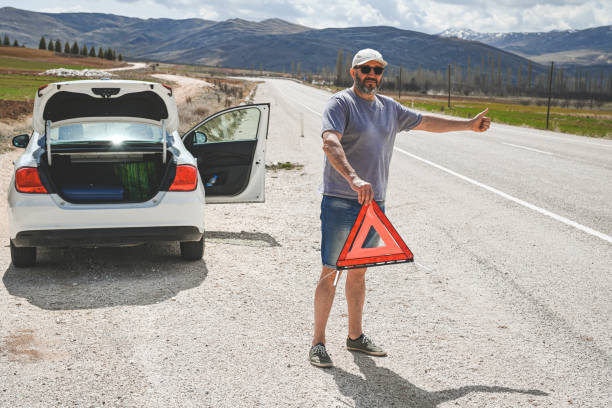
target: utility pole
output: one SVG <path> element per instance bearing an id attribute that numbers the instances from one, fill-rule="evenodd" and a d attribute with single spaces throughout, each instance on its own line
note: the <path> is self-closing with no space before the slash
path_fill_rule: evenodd
<path id="1" fill-rule="evenodd" d="M 552 81 L 553 76 L 554 62 L 551 62 L 551 64 L 549 76 L 548 99 L 548 104 L 546 122 L 546 129 L 550 128 L 549 127 L 549 118 L 551 101 Z"/>
<path id="2" fill-rule="evenodd" d="M 448 108 L 451 108 L 451 64 L 449 64 L 448 67 Z"/>
<path id="3" fill-rule="evenodd" d="M 399 80 L 398 95 L 398 99 L 400 102 L 401 104 L 401 97 L 402 79 L 402 68 L 400 65 L 399 76 Z"/>

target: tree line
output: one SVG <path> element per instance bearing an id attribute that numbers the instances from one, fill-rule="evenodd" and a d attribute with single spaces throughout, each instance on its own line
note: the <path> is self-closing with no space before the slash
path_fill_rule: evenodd
<path id="1" fill-rule="evenodd" d="M 11 46 L 10 40 L 7 34 L 4 34 L 3 39 L 1 43 L 2 46 Z M 21 45 L 19 44 L 17 39 L 14 39 L 12 46 L 15 47 L 24 47 L 24 45 L 22 43 Z"/>
<path id="2" fill-rule="evenodd" d="M 409 70 L 399 66 L 387 66 L 382 86 L 383 91 L 399 93 L 446 94 L 449 89 L 454 95 L 495 96 L 508 96 L 542 98 L 546 97 L 551 76 L 550 66 L 544 68 L 529 61 L 511 66 L 504 66 L 500 54 L 490 53 L 480 55 L 480 61 L 473 61 L 469 54 L 462 65 L 450 60 L 446 70 L 436 70 L 421 68 Z M 598 105 L 612 100 L 612 73 L 608 70 L 585 67 L 567 68 L 563 67 L 557 68 L 556 63 L 552 73 L 552 93 L 555 98 L 560 99 L 590 100 Z M 335 68 L 323 67 L 313 72 L 301 72 L 300 62 L 292 62 L 290 74 L 309 81 L 317 81 L 342 87 L 351 86 L 353 81 L 349 73 L 351 66 L 353 55 L 340 49 L 337 55 Z"/>
<path id="3" fill-rule="evenodd" d="M 43 35 L 39 42 L 39 49 L 44 49 L 58 53 L 93 57 L 97 57 L 102 59 L 123 61 L 123 57 L 122 54 L 117 54 L 116 50 L 109 47 L 105 50 L 100 46 L 97 52 L 95 46 L 88 47 L 84 42 L 81 48 L 75 40 L 71 46 L 69 41 L 65 42 L 63 48 L 61 42 L 59 39 L 47 41 Z"/>

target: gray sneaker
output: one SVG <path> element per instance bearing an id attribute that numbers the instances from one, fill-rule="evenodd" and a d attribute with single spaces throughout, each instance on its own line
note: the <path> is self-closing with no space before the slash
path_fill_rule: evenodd
<path id="1" fill-rule="evenodd" d="M 354 340 L 350 339 L 350 337 L 347 337 L 347 350 L 358 351 L 369 355 L 376 356 L 386 356 L 387 354 L 382 348 L 373 343 L 371 339 L 364 334 L 363 333 L 360 337 Z"/>
<path id="2" fill-rule="evenodd" d="M 333 366 L 332 360 L 327 352 L 324 343 L 319 343 L 311 347 L 309 354 L 309 360 L 312 365 L 319 367 L 327 368 Z"/>

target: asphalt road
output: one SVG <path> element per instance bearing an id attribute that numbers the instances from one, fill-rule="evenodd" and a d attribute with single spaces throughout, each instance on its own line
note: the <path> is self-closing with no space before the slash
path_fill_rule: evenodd
<path id="1" fill-rule="evenodd" d="M 0 250 L 0 316 L 0 406 L 212 406 L 501 407 L 606 407 L 612 405 L 612 324 L 610 320 L 612 309 L 612 208 L 612 142 L 493 124 L 487 134 L 409 132 L 398 135 L 386 205 L 388 216 L 416 256 L 416 263 L 374 268 L 369 272 L 364 330 L 389 352 L 389 357 L 377 359 L 353 354 L 343 348 L 347 326 L 342 277 L 328 328 L 328 346 L 336 367 L 328 370 L 313 368 L 306 361 L 312 328 L 312 298 L 320 270 L 318 205 L 323 156 L 320 139 L 320 115 L 330 94 L 289 81 L 268 80 L 257 88 L 256 101 L 272 103 L 267 162 L 289 161 L 305 165 L 302 169 L 267 173 L 266 203 L 208 206 L 206 255 L 200 263 L 181 262 L 176 245 L 149 245 L 133 248 L 43 250 L 37 268 L 16 269 L 10 263 L 8 246 Z M 2 182 L 6 184 L 14 154 L 0 156 Z"/>

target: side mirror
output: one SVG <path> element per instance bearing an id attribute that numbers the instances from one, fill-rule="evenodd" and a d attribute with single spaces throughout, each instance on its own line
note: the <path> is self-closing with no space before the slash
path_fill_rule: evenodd
<path id="1" fill-rule="evenodd" d="M 20 148 L 26 148 L 31 137 L 27 134 L 22 134 L 17 136 L 13 137 L 12 142 L 13 146 Z"/>
<path id="2" fill-rule="evenodd" d="M 195 131 L 194 142 L 194 144 L 203 144 L 207 142 L 207 135 L 204 133 L 199 131 Z"/>

